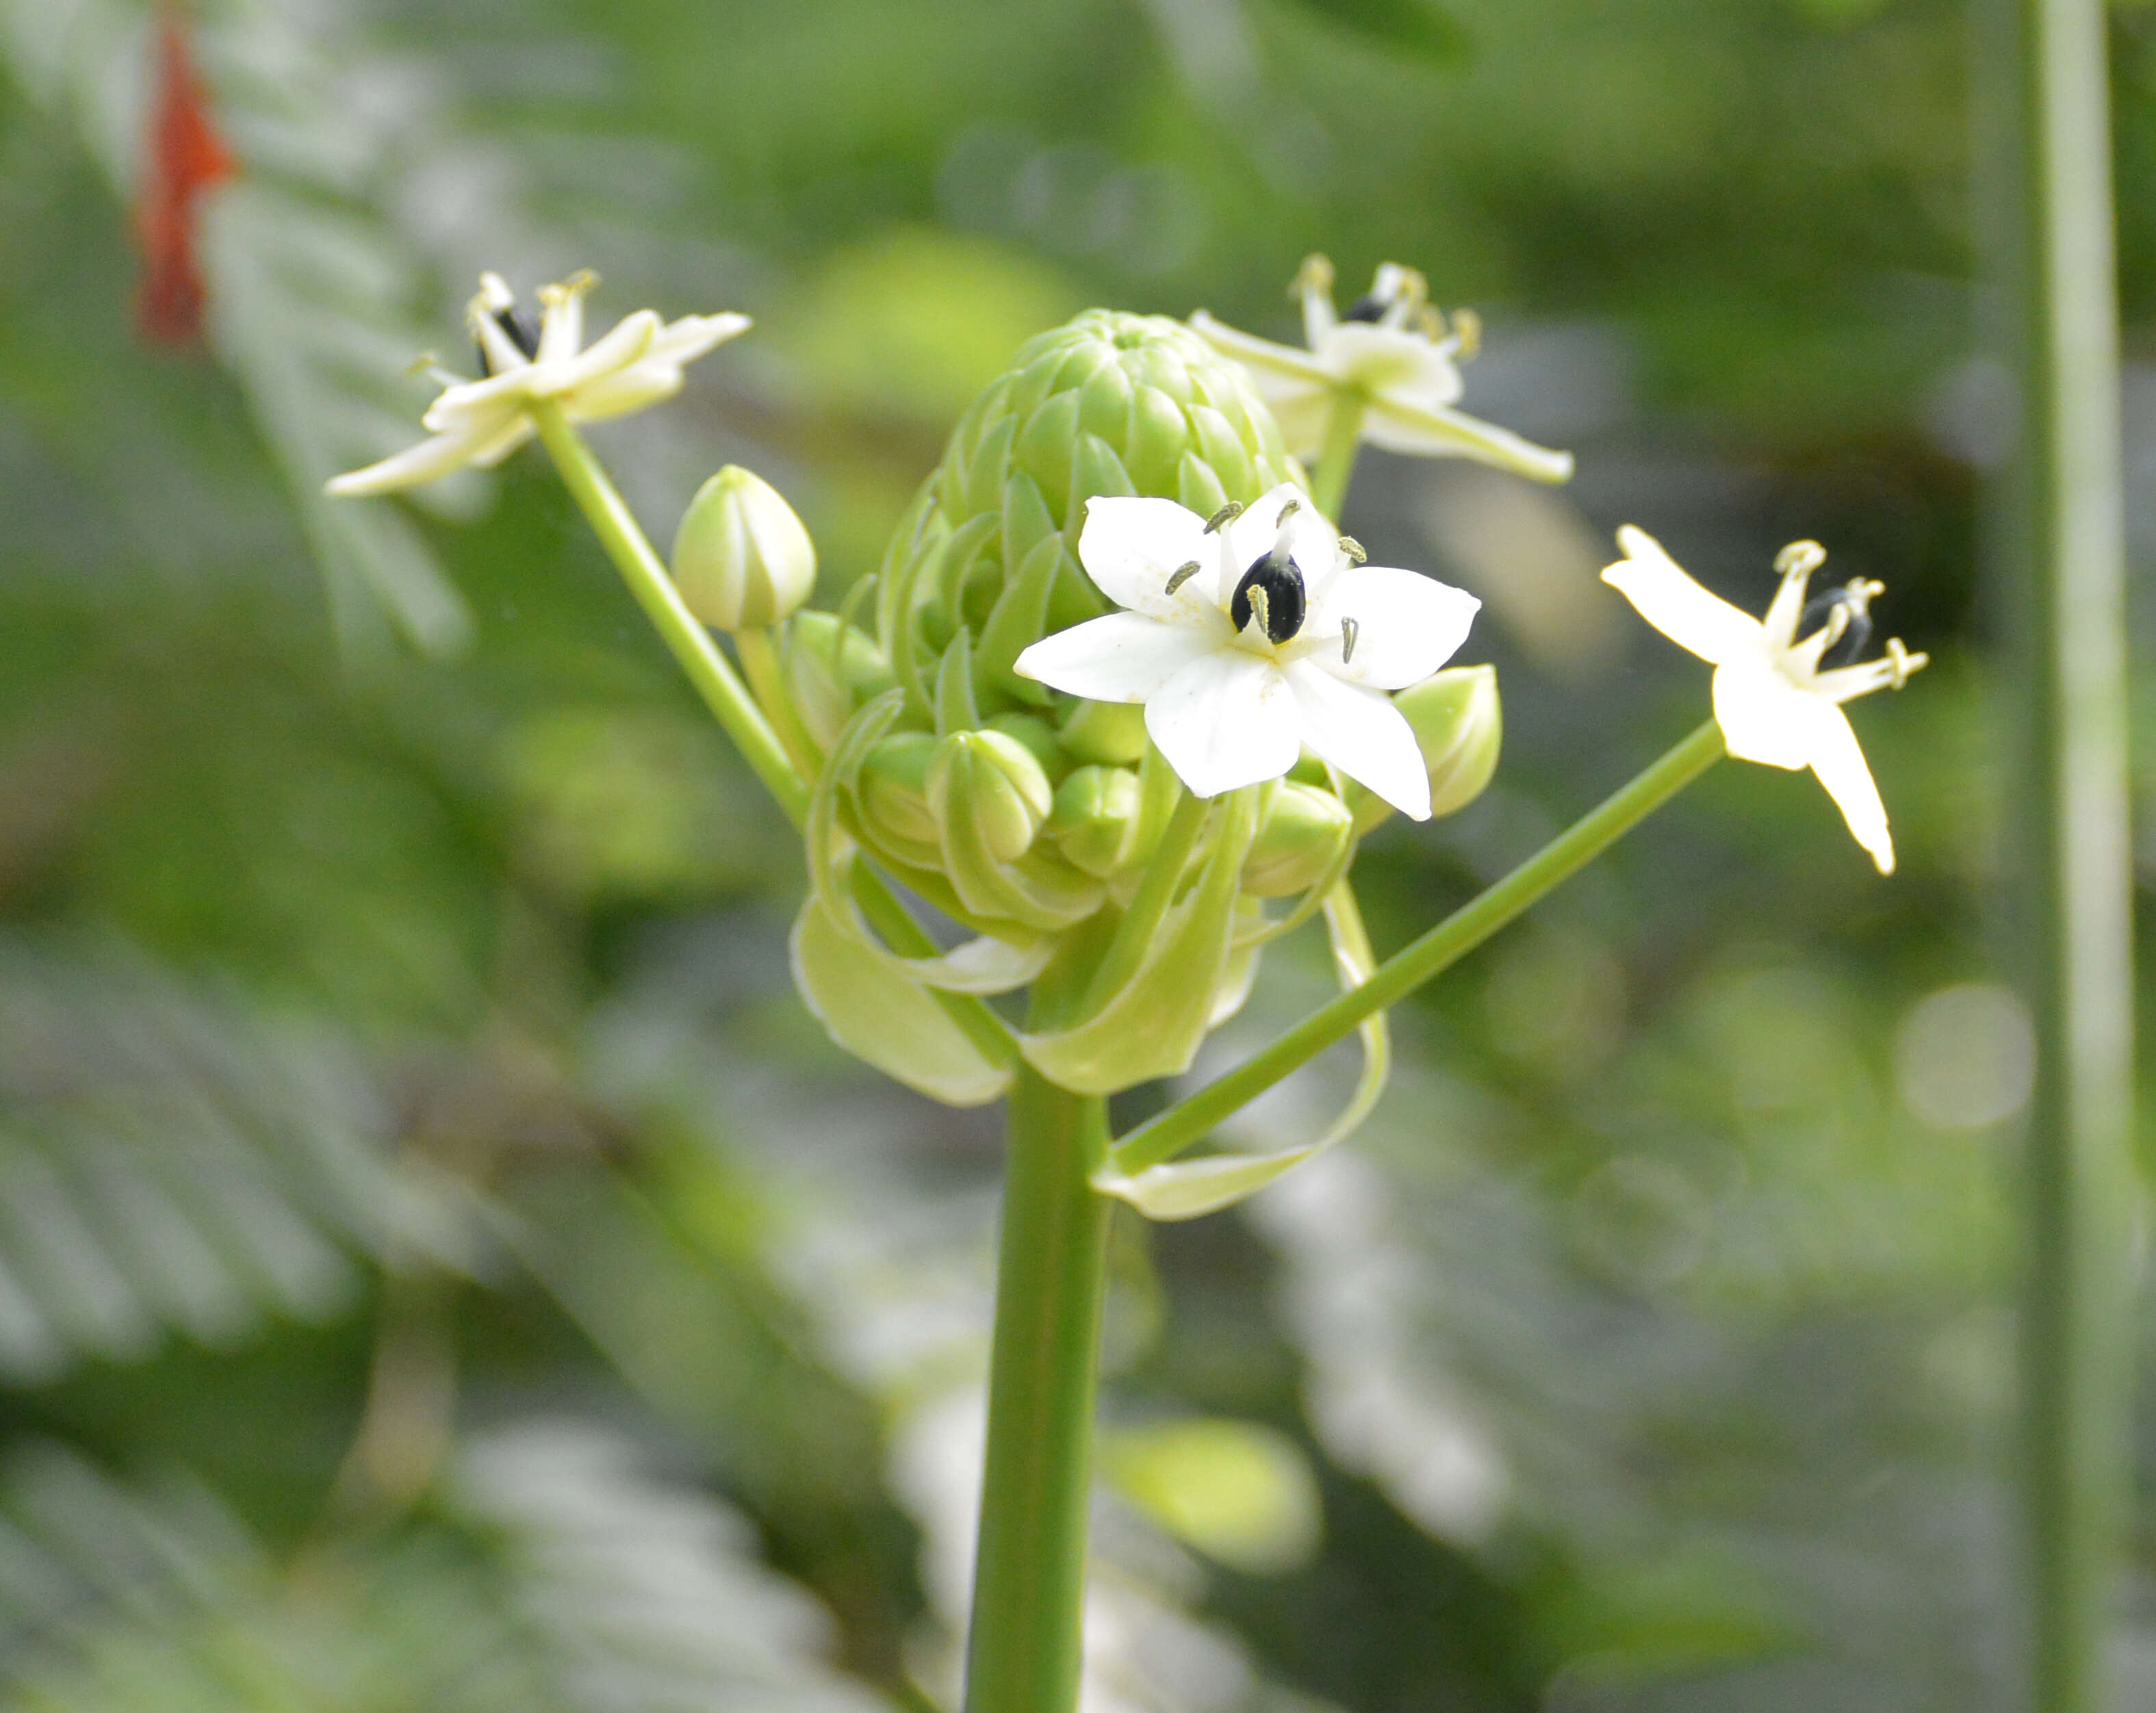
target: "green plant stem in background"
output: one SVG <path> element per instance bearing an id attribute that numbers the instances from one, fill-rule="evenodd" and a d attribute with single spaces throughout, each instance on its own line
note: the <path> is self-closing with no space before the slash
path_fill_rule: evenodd
<path id="1" fill-rule="evenodd" d="M 985 1460 L 968 1656 L 965 1713 L 1070 1713 L 1076 1705 L 1082 1662 L 1082 1618 L 1097 1352 L 1111 1202 L 1091 1191 L 1087 1179 L 1104 1156 L 1107 1134 L 1104 1101 L 1063 1090 L 1024 1067 L 1009 1100 L 1009 1144 L 1002 1212 Z"/>
<path id="2" fill-rule="evenodd" d="M 1327 421 L 1317 467 L 1312 483 L 1313 498 L 1321 514 L 1337 526 L 1341 521 L 1341 508 L 1344 505 L 1359 444 L 1361 429 L 1367 409 L 1367 399 L 1358 392 L 1344 389 L 1336 392 Z"/>
<path id="3" fill-rule="evenodd" d="M 1377 967 L 1370 980 L 1322 1008 L 1239 1067 L 1168 1109 L 1114 1145 L 1111 1161 L 1119 1171 L 1131 1174 L 1170 1158 L 1199 1141 L 1220 1121 L 1355 1029 L 1368 1017 L 1394 1004 L 1476 946 L 1599 855 L 1620 837 L 1682 789 L 1727 753 L 1720 727 L 1710 720 L 1570 828 L 1476 898 Z"/>
<path id="4" fill-rule="evenodd" d="M 2125 622 L 2110 128 L 2102 0 L 1986 0 L 1983 48 L 1994 110 L 1984 194 L 2021 433 L 2005 485 L 1996 570 L 2010 705 L 2000 726 L 2016 741 L 2008 789 L 2008 902 L 2014 977 L 2029 1005 L 2039 1048 L 2025 1161 L 2025 1218 L 2021 1301 L 2022 1484 L 2032 1643 L 2030 1704 L 2041 1713 L 2092 1713 L 2112 1704 L 2108 1642 L 2128 1512 L 2132 1360 L 2132 921 L 2127 774 Z"/>
<path id="5" fill-rule="evenodd" d="M 797 828 L 805 821 L 809 791 L 776 732 L 710 633 L 684 603 L 670 576 L 606 472 L 557 405 L 542 401 L 531 408 L 537 431 L 569 491 L 639 603 L 707 707 Z M 878 877 L 861 864 L 855 864 L 855 895 L 869 922 L 894 950 L 906 957 L 932 957 L 940 949 Z M 933 997 L 947 1014 L 993 1062 L 1014 1063 L 1017 1054 L 1009 1031 L 990 1008 L 976 997 L 937 991 Z"/>

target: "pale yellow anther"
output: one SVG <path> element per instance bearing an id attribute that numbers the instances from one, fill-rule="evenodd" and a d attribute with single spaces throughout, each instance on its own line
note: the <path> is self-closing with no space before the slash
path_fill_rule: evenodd
<path id="1" fill-rule="evenodd" d="M 1482 336 L 1482 325 L 1479 315 L 1471 309 L 1462 308 L 1453 311 L 1450 319 L 1451 336 L 1455 343 L 1455 355 L 1463 361 L 1473 358 L 1479 351 Z"/>
<path id="2" fill-rule="evenodd" d="M 563 280 L 540 287 L 537 294 L 543 306 L 552 308 L 588 293 L 599 285 L 598 276 L 591 269 L 581 269 Z"/>
<path id="3" fill-rule="evenodd" d="M 1214 514 L 1204 525 L 1204 534 L 1214 534 L 1239 516 L 1245 508 L 1240 501 L 1229 501 Z"/>
<path id="4" fill-rule="evenodd" d="M 1268 599 L 1265 589 L 1254 582 L 1247 592 L 1252 615 L 1252 621 L 1260 636 L 1269 640 L 1270 634 Z"/>
<path id="5" fill-rule="evenodd" d="M 1803 540 L 1787 544 L 1777 555 L 1774 562 L 1775 570 L 1784 577 L 1808 576 L 1825 562 L 1827 556 L 1825 548 L 1815 541 Z"/>
<path id="6" fill-rule="evenodd" d="M 1313 253 L 1304 259 L 1288 290 L 1290 299 L 1299 299 L 1314 292 L 1330 296 L 1335 283 L 1335 270 L 1328 258 L 1322 254 Z"/>
<path id="7" fill-rule="evenodd" d="M 1890 684 L 1892 688 L 1897 690 L 1905 685 L 1910 674 L 1928 664 L 1928 655 L 1923 653 L 1908 651 L 1899 638 L 1892 638 L 1886 644 L 1885 656 L 1891 670 Z"/>
<path id="8" fill-rule="evenodd" d="M 1342 659 L 1343 665 L 1351 663 L 1359 630 L 1358 621 L 1350 616 L 1342 619 Z"/>
<path id="9" fill-rule="evenodd" d="M 1342 553 L 1352 564 L 1359 565 L 1367 562 L 1367 552 L 1355 538 L 1342 534 L 1337 539 L 1337 545 Z"/>
<path id="10" fill-rule="evenodd" d="M 1165 585 L 1165 593 L 1173 597 L 1183 584 L 1201 570 L 1200 562 L 1194 560 L 1183 563 L 1171 576 Z"/>

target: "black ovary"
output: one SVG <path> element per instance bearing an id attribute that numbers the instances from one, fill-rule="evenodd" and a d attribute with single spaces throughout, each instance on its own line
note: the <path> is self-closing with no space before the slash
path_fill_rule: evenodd
<path id="1" fill-rule="evenodd" d="M 1373 295 L 1365 295 L 1345 312 L 1342 321 L 1374 324 L 1380 322 L 1390 306 L 1387 301 Z"/>
<path id="2" fill-rule="evenodd" d="M 1872 623 L 1862 606 L 1851 600 L 1846 589 L 1836 587 L 1815 597 L 1803 608 L 1797 628 L 1798 639 L 1807 638 L 1829 623 L 1836 606 L 1847 609 L 1847 623 L 1841 636 L 1822 653 L 1818 669 L 1827 670 L 1854 664 L 1862 654 L 1872 633 Z"/>
<path id="3" fill-rule="evenodd" d="M 491 311 L 495 322 L 515 346 L 528 359 L 536 360 L 539 341 L 538 330 L 529 314 L 512 308 Z M 475 341 L 479 354 L 479 363 L 483 374 L 490 376 L 494 372 L 483 342 Z"/>
<path id="4" fill-rule="evenodd" d="M 1250 592 L 1254 587 L 1264 590 L 1265 603 L 1265 630 L 1269 639 L 1276 644 L 1286 644 L 1299 632 L 1306 617 L 1306 595 L 1301 575 L 1289 556 L 1275 550 L 1254 562 L 1238 582 L 1230 600 L 1229 616 L 1238 634 L 1249 624 L 1254 609 Z"/>

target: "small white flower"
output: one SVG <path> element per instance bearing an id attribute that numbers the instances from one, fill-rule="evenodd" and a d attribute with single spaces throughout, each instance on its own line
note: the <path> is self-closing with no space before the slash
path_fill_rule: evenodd
<path id="1" fill-rule="evenodd" d="M 1164 498 L 1100 497 L 1090 502 L 1078 549 L 1083 567 L 1101 591 L 1124 609 L 1035 642 L 1015 662 L 1019 673 L 1091 700 L 1144 704 L 1147 732 L 1193 793 L 1204 798 L 1286 774 L 1305 746 L 1409 816 L 1427 818 L 1430 803 L 1425 764 L 1408 722 L 1384 693 L 1429 678 L 1464 641 L 1480 603 L 1471 595 L 1409 571 L 1366 565 L 1296 488 L 1282 484 L 1246 510 L 1227 509 L 1210 521 Z"/>
<path id="2" fill-rule="evenodd" d="M 1319 453 L 1335 400 L 1342 393 L 1360 396 L 1366 406 L 1360 438 L 1388 450 L 1421 456 L 1466 456 L 1547 483 L 1566 480 L 1573 470 L 1571 454 L 1543 448 L 1453 408 L 1464 390 L 1456 361 L 1474 355 L 1480 325 L 1470 311 L 1456 312 L 1450 329 L 1428 301 L 1427 285 L 1419 272 L 1389 262 L 1378 269 L 1371 291 L 1341 318 L 1333 304 L 1332 264 L 1315 254 L 1306 260 L 1291 290 L 1301 301 L 1308 350 L 1278 344 L 1229 328 L 1201 310 L 1190 323 L 1218 351 L 1245 366 L 1278 419 L 1291 453 L 1305 459 Z"/>
<path id="3" fill-rule="evenodd" d="M 338 476 L 327 484 L 330 493 L 343 495 L 369 495 L 429 482 L 467 465 L 493 467 L 536 432 L 529 408 L 535 400 L 552 399 L 572 422 L 601 420 L 643 408 L 680 390 L 684 366 L 748 328 L 750 319 L 737 313 L 687 316 L 666 324 L 651 310 L 636 310 L 588 349 L 583 347 L 583 300 L 597 280 L 588 270 L 539 290 L 542 314 L 536 330 L 498 274 L 486 273 L 466 312 L 485 374 L 473 382 L 435 367 L 432 372 L 445 388 L 422 418 L 432 438 L 372 466 Z"/>
<path id="4" fill-rule="evenodd" d="M 1853 836 L 1873 857 L 1881 874 L 1892 872 L 1894 855 L 1885 812 L 1866 762 L 1840 704 L 1883 687 L 1898 688 L 1928 659 L 1890 639 L 1884 659 L 1850 664 L 1871 634 L 1868 607 L 1884 586 L 1861 578 L 1806 604 L 1807 581 L 1826 556 L 1816 542 L 1794 542 L 1776 557 L 1783 581 L 1763 623 L 1702 588 L 1645 532 L 1627 525 L 1617 536 L 1628 557 L 1601 572 L 1657 630 L 1717 668 L 1712 684 L 1715 714 L 1732 756 L 1787 769 L 1810 768 L 1840 809 Z"/>

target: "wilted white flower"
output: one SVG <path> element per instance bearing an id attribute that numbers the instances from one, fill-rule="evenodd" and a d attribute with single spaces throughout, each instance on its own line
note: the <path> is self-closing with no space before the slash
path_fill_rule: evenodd
<path id="1" fill-rule="evenodd" d="M 1715 714 L 1732 756 L 1791 770 L 1810 767 L 1839 807 L 1853 835 L 1885 874 L 1893 871 L 1894 854 L 1885 812 L 1866 762 L 1840 703 L 1885 687 L 1898 688 L 1928 659 L 1890 639 L 1884 658 L 1852 664 L 1871 634 L 1869 606 L 1884 585 L 1861 578 L 1806 603 L 1808 578 L 1825 559 L 1825 550 L 1811 541 L 1792 543 L 1776 557 L 1783 580 L 1763 623 L 1700 587 L 1643 531 L 1627 525 L 1617 536 L 1627 556 L 1601 572 L 1656 629 L 1717 668 L 1712 685 Z"/>
<path id="2" fill-rule="evenodd" d="M 1480 326 L 1470 311 L 1456 312 L 1450 327 L 1429 303 L 1427 285 L 1419 272 L 1389 262 L 1378 269 L 1371 291 L 1341 317 L 1332 299 L 1333 269 L 1326 258 L 1315 254 L 1306 260 L 1292 290 L 1301 299 L 1307 349 L 1278 344 L 1229 328 L 1203 310 L 1191 316 L 1191 326 L 1222 354 L 1244 365 L 1278 419 L 1291 453 L 1306 459 L 1319 453 L 1335 402 L 1343 394 L 1364 403 L 1360 438 L 1388 450 L 1423 456 L 1466 456 L 1543 482 L 1563 481 L 1573 473 L 1571 454 L 1539 447 L 1508 431 L 1453 409 L 1464 388 L 1456 361 L 1473 355 Z"/>
<path id="3" fill-rule="evenodd" d="M 1035 642 L 1016 661 L 1017 672 L 1091 700 L 1144 704 L 1147 731 L 1192 792 L 1204 798 L 1286 774 L 1305 746 L 1414 818 L 1428 818 L 1430 798 L 1425 763 L 1408 722 L 1385 694 L 1430 677 L 1464 641 L 1480 603 L 1466 593 L 1407 570 L 1368 566 L 1294 485 L 1281 485 L 1247 510 L 1227 509 L 1210 521 L 1164 498 L 1101 497 L 1091 500 L 1078 548 L 1083 567 L 1101 591 L 1124 609 Z"/>
<path id="4" fill-rule="evenodd" d="M 680 391 L 685 365 L 747 329 L 750 318 L 735 313 L 686 316 L 667 324 L 650 310 L 636 310 L 588 349 L 583 347 L 583 298 L 597 279 L 588 270 L 541 290 L 542 315 L 536 328 L 498 274 L 486 273 L 466 312 L 485 375 L 472 382 L 437 367 L 432 372 L 445 388 L 422 418 L 432 438 L 379 463 L 332 479 L 328 491 L 342 496 L 373 495 L 429 482 L 466 465 L 495 465 L 535 432 L 529 407 L 537 400 L 553 400 L 572 422 L 603 420 L 642 408 Z"/>

